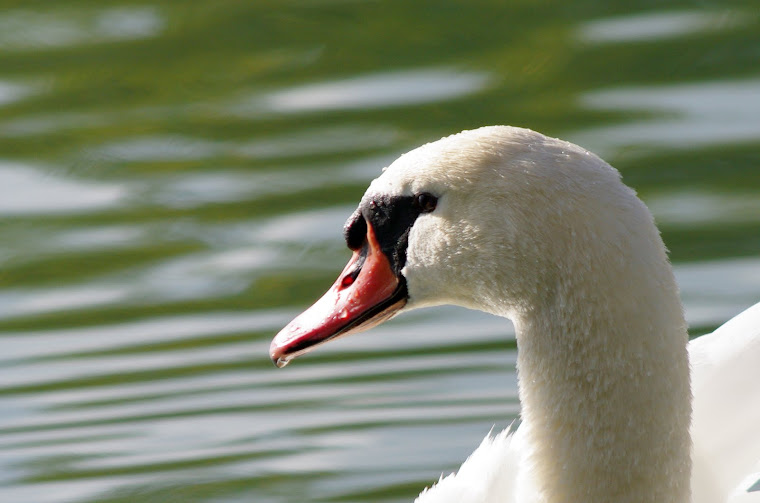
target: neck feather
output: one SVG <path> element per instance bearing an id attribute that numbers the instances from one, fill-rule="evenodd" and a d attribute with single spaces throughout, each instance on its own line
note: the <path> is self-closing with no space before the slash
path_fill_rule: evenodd
<path id="1" fill-rule="evenodd" d="M 540 290 L 542 297 L 513 317 L 518 331 L 518 367 L 523 418 L 530 446 L 529 463 L 544 502 L 555 503 L 649 502 L 654 501 L 689 502 L 691 401 L 686 330 L 677 289 L 661 240 L 654 229 L 649 250 L 637 246 L 635 255 L 623 256 L 591 257 L 583 253 L 577 254 L 579 263 L 564 262 L 565 274 Z"/>

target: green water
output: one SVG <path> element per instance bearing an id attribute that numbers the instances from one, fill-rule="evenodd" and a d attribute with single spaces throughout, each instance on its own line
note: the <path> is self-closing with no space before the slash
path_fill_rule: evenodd
<path id="1" fill-rule="evenodd" d="M 121 2 L 0 1 L 0 502 L 410 502 L 420 489 L 459 464 L 494 424 L 501 429 L 517 415 L 514 330 L 506 321 L 454 308 L 413 312 L 367 334 L 336 342 L 280 371 L 268 361 L 267 348 L 274 333 L 330 285 L 348 257 L 340 230 L 370 180 L 401 152 L 459 130 L 489 124 L 517 124 L 580 143 L 610 160 L 653 210 L 672 254 L 693 334 L 704 333 L 760 299 L 760 15 L 756 2 L 600 2 L 203 1 Z"/>

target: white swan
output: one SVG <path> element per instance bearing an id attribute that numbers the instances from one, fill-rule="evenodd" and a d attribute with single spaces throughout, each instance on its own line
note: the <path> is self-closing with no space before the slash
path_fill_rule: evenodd
<path id="1" fill-rule="evenodd" d="M 760 501 L 760 492 L 751 490 L 760 469 L 760 303 L 713 333 L 689 344 L 677 288 L 663 243 L 647 208 L 621 180 L 618 172 L 593 154 L 577 146 L 524 129 L 498 126 L 466 131 L 423 146 L 400 157 L 373 182 L 343 230 L 353 258 L 325 296 L 287 326 L 274 339 L 269 353 L 278 366 L 330 339 L 370 328 L 404 309 L 451 303 L 511 318 L 517 330 L 519 387 L 522 423 L 514 436 L 507 432 L 486 439 L 459 471 L 420 495 L 418 503 L 578 503 L 637 502 L 702 503 Z"/>

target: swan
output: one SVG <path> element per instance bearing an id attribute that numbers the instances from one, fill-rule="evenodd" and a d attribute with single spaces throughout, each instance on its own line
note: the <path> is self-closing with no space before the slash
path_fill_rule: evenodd
<path id="1" fill-rule="evenodd" d="M 509 318 L 516 328 L 521 425 L 486 438 L 459 470 L 420 494 L 417 503 L 631 503 L 635 502 L 704 503 L 760 502 L 760 303 L 712 333 L 689 342 L 679 293 L 665 247 L 648 209 L 608 163 L 579 146 L 517 127 L 491 126 L 452 135 L 403 154 L 373 181 L 343 229 L 352 258 L 328 292 L 275 336 L 270 347 L 270 358 L 280 367 L 327 341 L 371 328 L 405 310 L 452 303 Z"/>

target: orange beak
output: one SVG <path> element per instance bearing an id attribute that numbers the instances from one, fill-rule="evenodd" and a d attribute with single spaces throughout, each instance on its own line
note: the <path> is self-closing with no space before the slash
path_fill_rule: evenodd
<path id="1" fill-rule="evenodd" d="M 333 339 L 369 329 L 393 317 L 407 303 L 406 281 L 395 274 L 388 259 L 382 251 L 372 226 L 368 222 L 366 239 L 361 249 L 356 251 L 332 287 L 311 307 L 293 320 L 275 336 L 270 347 L 270 357 L 277 367 L 283 367 L 292 359 L 313 349 L 318 345 Z"/>

